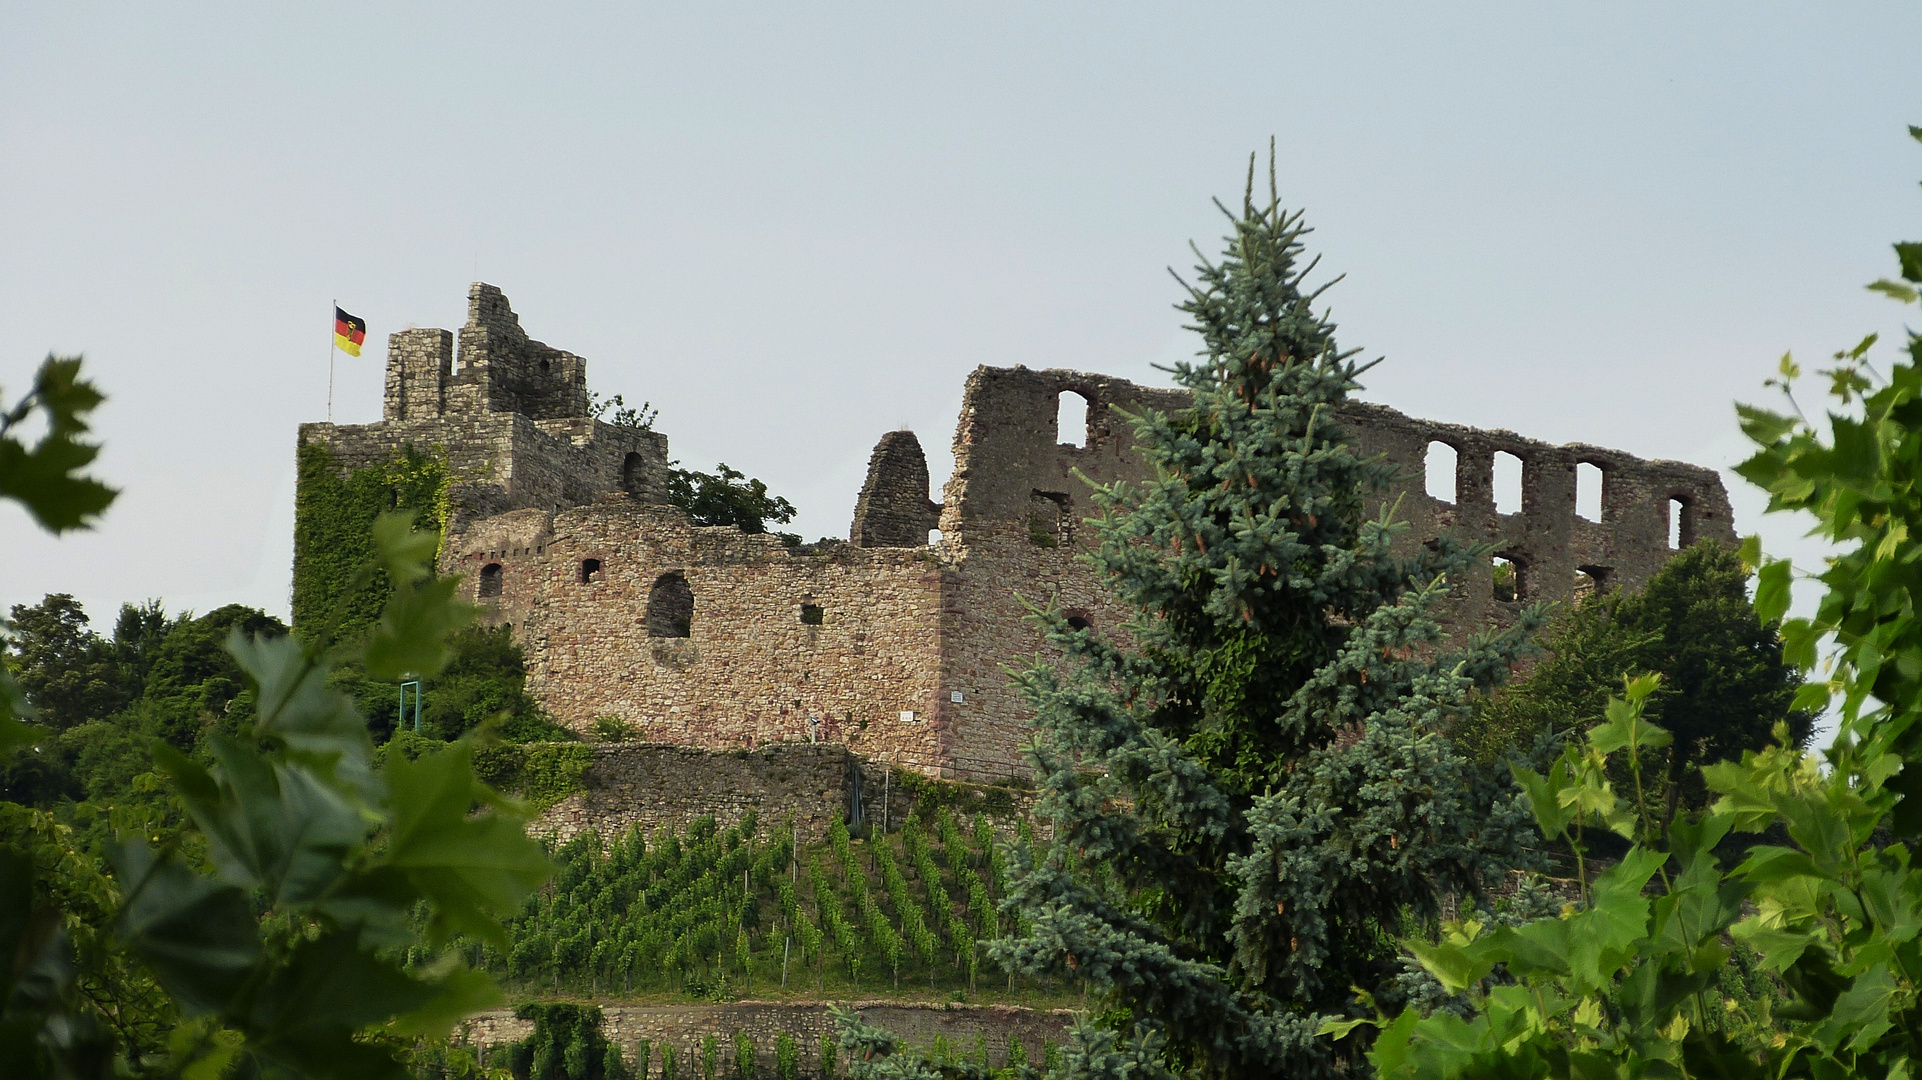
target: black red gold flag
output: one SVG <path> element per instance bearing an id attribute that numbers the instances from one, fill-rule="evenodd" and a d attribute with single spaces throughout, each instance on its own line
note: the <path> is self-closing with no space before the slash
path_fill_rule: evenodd
<path id="1" fill-rule="evenodd" d="M 349 314 L 336 305 L 335 314 L 335 346 L 352 356 L 359 356 L 366 333 L 366 325 L 363 319 Z"/>

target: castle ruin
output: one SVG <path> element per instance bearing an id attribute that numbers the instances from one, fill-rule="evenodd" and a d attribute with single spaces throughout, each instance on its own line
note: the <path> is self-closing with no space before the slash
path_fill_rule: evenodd
<path id="1" fill-rule="evenodd" d="M 980 366 L 968 377 L 953 445 L 956 468 L 937 503 L 931 496 L 925 453 L 912 431 L 887 432 L 875 447 L 846 540 L 790 548 L 773 536 L 694 526 L 667 498 L 668 450 L 664 434 L 608 424 L 590 416 L 584 359 L 529 339 L 499 288 L 475 283 L 460 335 L 423 328 L 390 335 L 383 420 L 367 425 L 302 424 L 300 442 L 327 444 L 344 470 L 386 461 L 407 445 L 444 452 L 455 478 L 441 570 L 463 573 L 466 596 L 512 627 L 526 654 L 530 688 L 558 720 L 585 733 L 599 717 L 619 717 L 648 741 L 722 750 L 811 741 L 842 743 L 859 756 L 935 775 L 985 781 L 1024 774 L 1025 713 L 1003 667 L 1047 651 L 1023 604 L 1053 605 L 1098 628 L 1117 626 L 1125 617 L 1088 569 L 1073 561 L 1094 508 L 1076 471 L 1100 484 L 1146 473 L 1117 409 L 1180 409 L 1186 395 L 1091 373 Z M 1581 444 L 1551 445 L 1512 434 L 1417 420 L 1380 405 L 1352 403 L 1339 416 L 1363 452 L 1383 454 L 1410 478 L 1398 496 L 1410 546 L 1447 533 L 1494 545 L 1509 574 L 1498 589 L 1492 564 L 1457 583 L 1449 618 L 1458 625 L 1499 624 L 1532 600 L 1564 601 L 1593 584 L 1639 586 L 1679 547 L 1704 539 L 1735 542 L 1729 500 L 1714 470 Z M 1498 513 L 1493 479 L 1497 454 L 1520 459 L 1520 510 Z M 1453 449 L 1453 500 L 1430 497 L 1422 483 L 1437 447 Z M 1056 437 L 1062 397 L 1086 400 L 1086 430 L 1076 446 Z M 1577 472 L 1584 465 L 1600 471 L 1600 520 L 1577 514 Z"/>

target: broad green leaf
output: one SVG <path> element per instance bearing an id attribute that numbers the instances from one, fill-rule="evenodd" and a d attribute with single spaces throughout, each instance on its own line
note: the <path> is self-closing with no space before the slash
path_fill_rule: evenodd
<path id="1" fill-rule="evenodd" d="M 1774 444 L 1794 430 L 1798 422 L 1795 418 L 1781 415 L 1752 407 L 1738 404 L 1736 408 L 1742 430 L 1752 440 L 1765 446 Z"/>
<path id="2" fill-rule="evenodd" d="M 81 359 L 49 356 L 38 371 L 33 387 L 14 415 L 37 409 L 46 419 L 46 431 L 31 448 L 10 434 L 0 434 L 0 498 L 11 498 L 21 503 L 44 528 L 57 533 L 85 527 L 116 498 L 118 492 L 93 478 L 77 475 L 97 457 L 98 447 L 77 439 L 88 431 L 86 416 L 105 399 L 89 382 L 80 378 Z"/>
<path id="3" fill-rule="evenodd" d="M 1765 624 L 1779 621 L 1788 610 L 1791 598 L 1791 578 L 1792 564 L 1785 560 L 1776 560 L 1766 563 L 1758 572 L 1754 606 L 1757 618 Z"/>
<path id="4" fill-rule="evenodd" d="M 342 876 L 348 857 L 372 832 L 360 806 L 336 789 L 318 782 L 309 769 L 279 765 L 223 735 L 214 735 L 206 743 L 219 763 L 219 774 L 210 774 L 168 747 L 156 748 L 156 762 L 173 777 L 190 812 L 210 842 L 210 853 L 225 878 L 233 884 L 263 890 L 270 905 L 301 904 L 321 896 Z"/>
<path id="5" fill-rule="evenodd" d="M 1463 992 L 1489 974 L 1495 961 L 1485 954 L 1487 950 L 1476 948 L 1476 943 L 1459 944 L 1451 942 L 1427 943 L 1414 938 L 1404 944 L 1420 963 L 1451 993 Z"/>
<path id="6" fill-rule="evenodd" d="M 1917 290 L 1911 286 L 1885 279 L 1880 279 L 1867 286 L 1869 290 L 1878 292 L 1904 303 L 1914 303 L 1918 298 Z"/>
<path id="7" fill-rule="evenodd" d="M 452 658 L 453 650 L 445 638 L 471 622 L 475 609 L 454 599 L 460 579 L 449 577 L 400 588 L 391 596 L 380 623 L 374 627 L 365 645 L 364 661 L 369 677 L 384 681 L 436 676 Z"/>
<path id="8" fill-rule="evenodd" d="M 337 1080 L 390 1077 L 397 1080 L 408 1075 L 383 1049 L 357 1041 L 360 1030 L 427 1007 L 439 997 L 439 988 L 411 977 L 395 963 L 356 946 L 351 934 L 336 933 L 298 942 L 285 962 L 277 967 L 237 1019 L 248 1036 L 248 1050 L 301 1076 Z"/>
<path id="9" fill-rule="evenodd" d="M 135 843 L 117 847 L 112 858 L 127 899 L 115 926 L 116 935 L 151 968 L 163 987 L 190 1014 L 223 1011 L 237 999 L 262 957 L 255 917 L 243 889 L 202 878 L 171 859 L 157 860 L 144 844 Z"/>
<path id="10" fill-rule="evenodd" d="M 506 945 L 497 918 L 516 911 L 522 900 L 554 871 L 540 845 L 526 836 L 518 818 L 507 815 L 500 806 L 477 815 L 471 811 L 492 796 L 473 774 L 469 744 L 458 743 L 410 762 L 397 751 L 386 754 L 384 771 L 393 818 L 375 871 L 399 874 L 434 908 L 429 925 L 430 938 L 439 942 L 454 934 L 465 934 Z"/>
<path id="11" fill-rule="evenodd" d="M 388 1022 L 385 1030 L 396 1035 L 433 1041 L 444 1038 L 455 1025 L 479 1012 L 498 1005 L 502 998 L 501 990 L 489 975 L 459 965 L 458 953 L 448 956 L 454 964 L 423 974 L 423 980 L 434 990 L 434 995 L 422 1004 Z"/>
<path id="12" fill-rule="evenodd" d="M 1551 768 L 1549 777 L 1545 778 L 1523 766 L 1511 764 L 1511 771 L 1526 796 L 1531 810 L 1544 836 L 1551 839 L 1560 837 L 1573 817 L 1573 812 L 1559 801 L 1559 790 L 1566 785 L 1566 765 L 1558 760 Z"/>
<path id="13" fill-rule="evenodd" d="M 1914 283 L 1922 283 L 1922 243 L 1900 242 L 1892 245 L 1898 256 L 1902 277 L 1907 281 Z"/>
<path id="14" fill-rule="evenodd" d="M 1500 927 L 1489 935 L 1491 949 L 1497 950 L 1513 975 L 1524 978 L 1548 975 L 1563 976 L 1570 974 L 1569 959 L 1570 922 L 1562 917 L 1549 916 L 1514 928 Z"/>
<path id="15" fill-rule="evenodd" d="M 1377 1076 L 1386 1080 L 1391 1077 L 1416 1075 L 1417 1062 L 1411 1054 L 1411 1041 L 1416 1025 L 1420 1018 L 1416 1009 L 1406 1009 L 1384 1028 L 1367 1055 L 1370 1061 L 1375 1067 Z"/>
<path id="16" fill-rule="evenodd" d="M 1893 1025 L 1890 1009 L 1896 990 L 1896 978 L 1887 966 L 1879 966 L 1856 977 L 1834 1003 L 1827 1018 L 1808 1034 L 1812 1039 L 1832 1052 L 1843 1046 L 1858 1052 L 1873 1046 Z"/>
<path id="17" fill-rule="evenodd" d="M 283 745 L 323 775 L 368 799 L 378 795 L 371 768 L 372 749 L 365 722 L 347 698 L 327 685 L 327 670 L 292 636 L 248 637 L 235 628 L 226 647 L 257 687 L 258 734 Z"/>
<path id="18" fill-rule="evenodd" d="M 50 434 L 30 449 L 10 437 L 0 437 L 0 499 L 10 498 L 22 504 L 37 521 L 50 532 L 59 533 L 89 527 L 93 518 L 105 511 L 118 495 L 117 491 L 92 478 L 75 475 L 94 461 L 99 448 Z"/>
<path id="19" fill-rule="evenodd" d="M 1736 868 L 1733 874 L 1758 885 L 1777 882 L 1796 877 L 1821 877 L 1821 871 L 1805 852 L 1772 845 L 1765 845 L 1752 848 L 1748 858 Z"/>
<path id="20" fill-rule="evenodd" d="M 1712 812 L 1679 815 L 1670 825 L 1669 834 L 1672 852 L 1679 863 L 1686 867 L 1696 862 L 1698 856 L 1713 860 L 1712 851 L 1735 825 L 1734 815 Z"/>
<path id="21" fill-rule="evenodd" d="M 1912 887 L 1905 888 L 1909 874 L 1906 870 L 1900 873 L 1878 868 L 1866 871 L 1857 890 L 1862 906 L 1874 924 L 1877 937 L 1890 946 L 1898 945 L 1915 937 L 1922 928 L 1922 909 Z"/>
<path id="22" fill-rule="evenodd" d="M 1381 1026 L 1379 1021 L 1373 1018 L 1343 1019 L 1329 1018 L 1317 1030 L 1318 1035 L 1331 1036 L 1338 1040 L 1345 1037 L 1357 1027 L 1368 1026 Z"/>
<path id="23" fill-rule="evenodd" d="M 1668 859 L 1667 853 L 1636 846 L 1622 860 L 1599 876 L 1591 890 L 1593 899 L 1590 908 L 1569 918 L 1568 963 L 1580 993 L 1610 984 L 1615 973 L 1649 931 L 1650 905 L 1642 894 L 1647 882 Z"/>

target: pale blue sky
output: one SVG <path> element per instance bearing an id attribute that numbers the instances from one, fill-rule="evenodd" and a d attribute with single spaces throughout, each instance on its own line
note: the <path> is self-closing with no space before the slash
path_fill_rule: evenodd
<path id="1" fill-rule="evenodd" d="M 1922 152 L 1903 132 L 1922 117 L 1922 10 L 1911 4 L 733 5 L 116 5 L 64 3 L 0 7 L 0 382 L 11 397 L 46 350 L 83 351 L 105 391 L 101 473 L 127 491 L 97 532 L 55 542 L 0 505 L 0 605 L 70 590 L 105 622 L 118 602 L 152 596 L 198 611 L 235 600 L 286 612 L 295 424 L 324 417 L 331 298 L 369 320 L 370 349 L 339 367 L 337 419 L 377 418 L 385 335 L 408 324 L 457 327 L 476 276 L 504 287 L 532 335 L 588 357 L 592 386 L 656 404 L 676 457 L 703 468 L 724 459 L 799 503 L 806 536 L 844 535 L 869 449 L 885 429 L 913 426 L 943 479 L 962 380 L 976 364 L 1082 367 L 1154 382 L 1153 366 L 1191 353 L 1165 267 L 1187 267 L 1190 238 L 1212 251 L 1221 228 L 1208 200 L 1238 194 L 1247 153 L 1279 138 L 1284 195 L 1308 210 L 1345 343 L 1385 357 L 1365 396 L 1422 416 L 1725 466 L 1741 454 L 1730 402 L 1752 398 L 1785 348 L 1814 360 L 1874 329 L 1899 334 L 1901 311 L 1860 288 L 1890 268 L 1889 241 L 1922 237 Z M 1749 530 L 1758 500 L 1736 491 Z"/>

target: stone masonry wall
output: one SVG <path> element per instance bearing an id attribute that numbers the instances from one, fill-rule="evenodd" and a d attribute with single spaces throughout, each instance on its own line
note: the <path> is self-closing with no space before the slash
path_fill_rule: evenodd
<path id="1" fill-rule="evenodd" d="M 1127 617 L 1075 556 L 1088 540 L 1089 486 L 1146 474 L 1122 411 L 1182 408 L 1186 395 L 1087 372 L 980 367 L 968 377 L 954 440 L 955 470 L 939 504 L 929 497 L 925 454 L 912 432 L 889 432 L 876 446 L 850 529 L 851 541 L 793 548 L 730 528 L 695 528 L 665 500 L 668 443 L 661 434 L 614 427 L 588 418 L 584 359 L 528 339 L 501 291 L 477 282 L 457 347 L 446 330 L 407 330 L 390 338 L 387 420 L 364 426 L 303 425 L 300 438 L 328 441 L 347 468 L 388 457 L 404 445 L 445 448 L 456 473 L 457 512 L 443 554 L 443 569 L 465 573 L 467 594 L 513 628 L 527 655 L 530 688 L 561 721 L 585 732 L 599 716 L 622 718 L 647 741 L 732 750 L 813 738 L 842 743 L 862 756 L 935 775 L 984 779 L 1022 775 L 1026 716 L 1006 669 L 1048 654 L 1027 607 L 1053 605 L 1109 634 Z M 1462 629 L 1505 623 L 1533 600 L 1567 601 L 1582 582 L 1637 587 L 1669 557 L 1670 507 L 1678 507 L 1680 541 L 1735 542 L 1728 500 L 1714 471 L 1585 445 L 1554 446 L 1509 433 L 1419 421 L 1378 405 L 1354 403 L 1337 414 L 1362 448 L 1404 467 L 1398 490 L 1406 550 L 1446 533 L 1489 544 L 1515 569 L 1514 597 L 1496 595 L 1492 564 L 1456 583 L 1447 619 Z M 1497 512 L 1492 472 L 1499 452 L 1519 458 L 1523 492 L 1518 513 Z M 1427 496 L 1423 476 L 1433 443 L 1456 450 L 1453 501 Z M 1602 470 L 1602 512 L 1595 522 L 1576 514 L 1577 466 Z M 1057 432 L 1061 399 L 1071 393 L 1086 400 L 1086 426 L 1064 443 Z"/>
<path id="2" fill-rule="evenodd" d="M 405 447 L 446 453 L 453 474 L 454 530 L 503 513 L 533 507 L 553 509 L 589 503 L 608 491 L 623 491 L 645 503 L 665 503 L 667 486 L 667 440 L 662 434 L 606 424 L 589 416 L 584 359 L 528 339 L 500 289 L 478 282 L 470 289 L 468 325 L 460 331 L 460 370 L 453 368 L 455 335 L 440 329 L 409 329 L 389 336 L 383 420 L 367 425 L 303 424 L 299 441 L 327 443 L 346 471 L 390 460 Z"/>
<path id="3" fill-rule="evenodd" d="M 665 828 L 683 833 L 693 821 L 710 815 L 723 830 L 739 822 L 751 808 L 766 829 L 792 817 L 803 842 L 821 841 L 835 819 L 862 820 L 870 830 L 894 830 L 918 811 L 933 814 L 923 803 L 932 798 L 950 807 L 964 823 L 984 813 L 999 834 L 1013 836 L 1017 821 L 1027 819 L 1035 798 L 1033 790 L 919 779 L 919 773 L 859 756 L 842 743 L 782 743 L 751 750 L 712 750 L 689 746 L 626 742 L 590 744 L 592 760 L 582 779 L 585 790 L 564 798 L 528 824 L 529 834 L 564 842 L 591 828 L 609 843 L 637 827 L 648 837 Z"/>
<path id="4" fill-rule="evenodd" d="M 592 746 L 593 760 L 583 777 L 586 790 L 561 800 L 529 825 L 529 834 L 565 841 L 590 828 L 610 842 L 637 826 L 648 836 L 663 828 L 682 832 L 694 820 L 711 815 L 722 829 L 739 822 L 750 808 L 769 829 L 791 814 L 804 843 L 823 839 L 832 821 L 844 817 L 850 807 L 850 774 L 857 762 L 843 745 L 827 743 L 768 747 L 757 750 L 711 751 L 693 747 L 631 743 L 605 743 Z"/>
<path id="5" fill-rule="evenodd" d="M 795 1039 L 804 1075 L 818 1075 L 820 1036 L 835 1031 L 828 1004 L 745 1001 L 721 1004 L 603 1005 L 603 1032 L 633 1065 L 641 1038 L 653 1043 L 651 1075 L 659 1076 L 660 1046 L 674 1045 L 679 1076 L 698 1076 L 702 1037 L 712 1033 L 720 1044 L 723 1066 L 732 1074 L 733 1033 L 745 1030 L 757 1048 L 757 1072 L 765 1077 L 775 1075 L 775 1044 L 780 1033 Z M 1066 1045 L 1072 1014 L 1064 1010 L 1040 1011 L 1012 1007 L 867 1001 L 846 1003 L 864 1022 L 889 1030 L 911 1046 L 926 1050 L 940 1036 L 959 1054 L 973 1056 L 978 1039 L 985 1042 L 992 1066 L 1005 1066 L 1009 1037 L 1018 1038 L 1030 1063 L 1041 1064 L 1047 1044 Z M 465 1020 L 457 1037 L 470 1045 L 493 1047 L 528 1037 L 533 1022 L 516 1019 L 509 1010 L 491 1010 Z M 846 1074 L 846 1057 L 842 1053 L 837 1072 Z"/>
<path id="6" fill-rule="evenodd" d="M 494 605 L 494 617 L 514 624 L 527 658 L 530 689 L 561 722 L 586 731 L 598 717 L 619 717 L 646 741 L 731 749 L 816 739 L 844 743 L 864 755 L 930 770 L 940 767 L 930 724 L 938 667 L 936 626 L 945 569 L 929 549 L 862 548 L 836 543 L 792 550 L 768 535 L 746 535 L 733 528 L 694 528 L 681 511 L 615 495 L 589 506 L 489 520 L 452 539 L 448 565 L 467 573 L 469 596 Z M 674 588 L 692 595 L 685 636 L 661 636 L 648 613 Z M 500 597 L 479 597 L 480 569 L 499 566 Z"/>
<path id="7" fill-rule="evenodd" d="M 1083 372 L 980 368 L 969 378 L 955 443 L 956 470 L 945 491 L 941 546 L 952 568 L 942 606 L 941 690 L 932 722 L 947 775 L 982 777 L 1024 774 L 1017 747 L 1026 734 L 1027 713 L 1003 669 L 1010 662 L 1050 652 L 1040 633 L 1029 623 L 1027 605 L 1054 606 L 1112 635 L 1126 615 L 1074 555 L 1090 539 L 1084 519 L 1095 514 L 1087 484 L 1139 478 L 1146 472 L 1117 409 L 1181 408 L 1186 396 Z M 1493 545 L 1520 573 L 1513 601 L 1494 597 L 1492 564 L 1478 567 L 1452 592 L 1446 622 L 1463 629 L 1506 623 L 1534 600 L 1569 601 L 1578 569 L 1605 583 L 1637 588 L 1674 552 L 1668 544 L 1670 499 L 1680 502 L 1682 546 L 1703 538 L 1734 545 L 1733 515 L 1716 472 L 1681 462 L 1643 460 L 1592 445 L 1555 446 L 1512 434 L 1420 421 L 1379 405 L 1353 403 L 1338 415 L 1363 452 L 1384 454 L 1403 469 L 1404 483 L 1379 501 L 1400 500 L 1399 516 L 1410 525 L 1399 543 L 1404 554 L 1445 533 Z M 1513 454 L 1522 462 L 1522 504 L 1519 513 L 1498 514 L 1493 495 L 1493 461 L 1497 451 Z M 1456 449 L 1456 500 L 1444 503 L 1425 494 L 1425 463 L 1433 441 Z M 1599 466 L 1604 473 L 1602 519 L 1593 522 L 1576 514 L 1575 470 L 1580 462 Z M 1057 442 L 1057 410 L 1063 393 L 1078 393 L 1087 400 L 1087 430 L 1081 447 Z"/>

